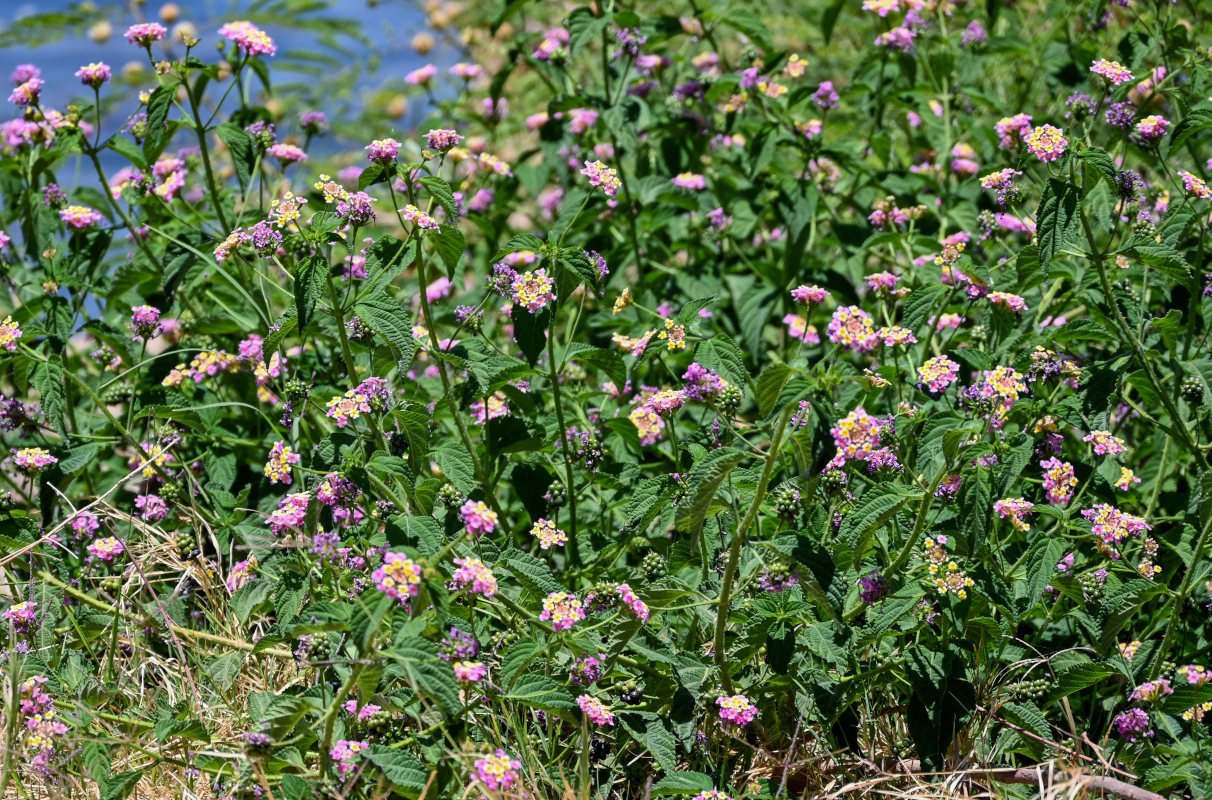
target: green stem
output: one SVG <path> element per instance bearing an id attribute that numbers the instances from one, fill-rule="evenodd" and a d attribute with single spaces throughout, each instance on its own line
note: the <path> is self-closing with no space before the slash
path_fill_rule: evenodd
<path id="1" fill-rule="evenodd" d="M 576 565 L 580 564 L 577 536 L 577 504 L 573 478 L 572 461 L 567 439 L 567 433 L 554 348 L 554 325 L 547 333 L 547 345 L 549 364 L 549 377 L 552 387 L 559 430 L 557 434 L 559 438 L 564 461 L 565 487 L 570 517 L 570 530 L 568 534 L 568 554 L 570 562 Z"/>
<path id="2" fill-rule="evenodd" d="M 788 421 L 795 408 L 790 404 L 779 417 L 761 475 L 749 510 L 738 528 L 730 548 L 718 605 L 714 639 L 714 658 L 719 669 L 723 688 L 729 694 L 734 693 L 725 647 L 725 638 L 732 588 L 739 564 L 741 550 L 749 530 L 756 518 L 771 478 Z"/>

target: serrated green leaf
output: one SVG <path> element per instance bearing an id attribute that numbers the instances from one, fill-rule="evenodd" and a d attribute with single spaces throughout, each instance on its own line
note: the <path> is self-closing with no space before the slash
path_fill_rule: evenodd
<path id="1" fill-rule="evenodd" d="M 414 355 L 416 346 L 407 309 L 384 291 L 380 290 L 364 298 L 355 305 L 354 313 L 387 341 L 396 355 L 398 375 L 402 377 L 406 373 Z"/>
<path id="2" fill-rule="evenodd" d="M 677 523 L 680 528 L 696 534 L 702 525 L 711 502 L 715 497 L 721 485 L 735 467 L 747 459 L 748 455 L 742 451 L 731 448 L 722 448 L 711 451 L 692 467 L 689 478 L 690 488 L 690 502 L 679 505 Z"/>
<path id="3" fill-rule="evenodd" d="M 408 681 L 418 695 L 427 700 L 435 702 L 448 712 L 453 712 L 461 706 L 458 683 L 450 664 L 440 659 L 435 644 L 418 637 L 406 637 L 392 643 L 389 651 L 395 661 L 403 670 Z"/>
<path id="4" fill-rule="evenodd" d="M 327 258 L 314 254 L 302 260 L 298 266 L 294 281 L 295 307 L 298 331 L 302 335 L 313 317 L 315 308 L 324 291 L 330 268 Z"/>
<path id="5" fill-rule="evenodd" d="M 427 784 L 430 771 L 421 761 L 408 752 L 377 744 L 372 746 L 370 761 L 381 770 L 386 778 L 407 797 L 417 797 Z"/>

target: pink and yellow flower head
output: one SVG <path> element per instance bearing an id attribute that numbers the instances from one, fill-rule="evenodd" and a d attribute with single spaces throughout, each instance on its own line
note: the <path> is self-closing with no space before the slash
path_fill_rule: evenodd
<path id="1" fill-rule="evenodd" d="M 1005 498 L 994 503 L 994 510 L 1003 518 L 1008 518 L 1012 526 L 1019 531 L 1026 531 L 1030 529 L 1025 517 L 1032 512 L 1034 505 L 1022 498 Z"/>
<path id="2" fill-rule="evenodd" d="M 454 559 L 459 568 L 453 573 L 452 578 L 456 588 L 469 588 L 473 594 L 479 594 L 489 598 L 494 597 L 498 590 L 498 582 L 493 572 L 480 559 L 468 558 Z"/>
<path id="3" fill-rule="evenodd" d="M 482 501 L 466 500 L 460 508 L 460 518 L 469 533 L 474 536 L 492 533 L 498 523 L 498 514 Z"/>
<path id="4" fill-rule="evenodd" d="M 498 749 L 493 753 L 483 756 L 474 762 L 478 781 L 491 791 L 509 790 L 518 783 L 520 779 L 519 771 L 522 766 L 521 762 L 512 758 L 502 749 Z"/>
<path id="5" fill-rule="evenodd" d="M 468 683 L 478 683 L 486 677 L 487 673 L 487 667 L 484 663 L 463 660 L 454 662 L 452 666 L 455 673 L 456 678 L 460 681 Z"/>
<path id="6" fill-rule="evenodd" d="M 923 363 L 918 369 L 919 386 L 924 384 L 928 391 L 934 393 L 940 393 L 957 380 L 959 365 L 943 354 L 932 358 Z"/>
<path id="7" fill-rule="evenodd" d="M 1055 160 L 1063 154 L 1069 142 L 1065 137 L 1063 130 L 1050 125 L 1044 124 L 1031 129 L 1023 134 L 1028 151 L 1042 162 L 1050 162 Z"/>
<path id="8" fill-rule="evenodd" d="M 418 594 L 421 581 L 422 567 L 402 553 L 386 553 L 384 557 L 384 563 L 371 575 L 376 587 L 403 605 L 407 605 L 410 598 Z"/>
<path id="9" fill-rule="evenodd" d="M 543 609 L 540 615 L 540 621 L 551 621 L 553 631 L 568 630 L 577 622 L 585 619 L 585 612 L 581 603 L 575 595 L 563 592 L 552 592 L 543 600 Z"/>
<path id="10" fill-rule="evenodd" d="M 11 316 L 6 316 L 0 324 L 0 346 L 11 353 L 17 349 L 17 342 L 23 335 L 18 322 L 14 320 Z"/>
<path id="11" fill-rule="evenodd" d="M 615 718 L 606 705 L 599 700 L 585 693 L 577 698 L 578 705 L 589 720 L 600 728 L 614 725 Z"/>
<path id="12" fill-rule="evenodd" d="M 1111 84 L 1117 86 L 1132 80 L 1133 76 L 1130 70 L 1117 62 L 1104 59 L 1097 59 L 1090 68 L 1090 72 L 1103 78 Z"/>
<path id="13" fill-rule="evenodd" d="M 827 328 L 827 335 L 830 340 L 856 352 L 866 352 L 875 348 L 880 343 L 873 326 L 873 320 L 867 312 L 857 306 L 842 306 L 835 311 Z"/>
<path id="14" fill-rule="evenodd" d="M 557 528 L 552 521 L 540 518 L 532 526 L 531 534 L 540 541 L 540 549 L 547 550 L 555 546 L 561 546 L 567 543 L 568 538 L 566 532 Z"/>
<path id="15" fill-rule="evenodd" d="M 223 25 L 219 30 L 219 34 L 235 44 L 238 50 L 249 56 L 265 55 L 272 56 L 276 54 L 276 47 L 272 39 L 262 30 L 247 21 L 235 21 Z"/>
<path id="16" fill-rule="evenodd" d="M 1083 441 L 1092 443 L 1095 454 L 1102 455 L 1112 455 L 1124 452 L 1127 449 L 1122 439 L 1112 435 L 1109 431 L 1095 430 L 1083 438 Z"/>
<path id="17" fill-rule="evenodd" d="M 754 720 L 758 714 L 757 709 L 745 695 L 735 695 L 733 696 L 724 696 L 717 698 L 717 704 L 721 721 L 741 728 Z"/>

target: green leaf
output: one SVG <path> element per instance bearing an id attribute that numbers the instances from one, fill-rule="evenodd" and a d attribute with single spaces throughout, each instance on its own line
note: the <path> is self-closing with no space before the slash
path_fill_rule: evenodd
<path id="1" fill-rule="evenodd" d="M 244 665 L 246 658 L 246 653 L 242 651 L 232 651 L 214 657 L 205 662 L 203 669 L 206 675 L 223 689 L 229 688 L 238 676 Z"/>
<path id="2" fill-rule="evenodd" d="M 385 532 L 389 543 L 393 546 L 415 547 L 422 555 L 430 555 L 437 552 L 444 540 L 442 529 L 438 521 L 431 517 L 396 515 L 387 520 Z"/>
<path id="3" fill-rule="evenodd" d="M 387 235 L 376 240 L 367 250 L 366 261 L 367 278 L 364 285 L 371 291 L 382 289 L 404 270 L 414 263 L 417 252 L 417 240 L 411 239 L 405 243 L 393 236 Z"/>
<path id="4" fill-rule="evenodd" d="M 1149 242 L 1132 247 L 1128 252 L 1131 256 L 1170 278 L 1190 287 L 1193 283 L 1193 275 L 1188 263 L 1181 253 L 1172 246 L 1164 242 Z"/>
<path id="5" fill-rule="evenodd" d="M 136 144 L 123 136 L 115 135 L 107 142 L 107 146 L 128 160 L 135 166 L 141 169 L 146 169 L 147 165 L 142 152 Z"/>
<path id="6" fill-rule="evenodd" d="M 703 523 L 710 505 L 717 493 L 720 486 L 736 466 L 744 461 L 749 457 L 747 453 L 733 448 L 721 448 L 709 452 L 692 467 L 689 478 L 690 488 L 690 502 L 679 505 L 677 523 L 680 529 L 686 530 L 692 534 L 697 534 Z"/>
<path id="7" fill-rule="evenodd" d="M 1056 685 L 1049 694 L 1049 702 L 1055 702 L 1069 695 L 1100 683 L 1117 673 L 1112 669 L 1106 666 L 1092 662 L 1086 662 L 1069 667 L 1058 674 Z"/>
<path id="8" fill-rule="evenodd" d="M 840 538 L 849 545 L 853 553 L 854 564 L 857 565 L 863 558 L 868 538 L 893 517 L 912 496 L 901 493 L 894 487 L 883 485 L 876 485 L 867 490 L 858 501 L 855 509 L 844 517 L 839 533 Z"/>
<path id="9" fill-rule="evenodd" d="M 292 774 L 283 774 L 281 780 L 282 793 L 286 796 L 286 800 L 307 800 L 312 797 L 312 784 L 300 776 Z"/>
<path id="10" fill-rule="evenodd" d="M 745 366 L 742 352 L 733 340 L 725 334 L 719 333 L 709 339 L 700 342 L 695 351 L 695 359 L 704 367 L 713 370 L 730 383 L 743 390 L 748 379 L 748 372 Z"/>
<path id="11" fill-rule="evenodd" d="M 1034 733 L 1038 736 L 1047 739 L 1051 738 L 1051 729 L 1039 707 L 1032 703 L 1015 703 L 1011 702 L 1001 706 L 1001 711 L 1008 721 Z"/>
<path id="12" fill-rule="evenodd" d="M 1177 309 L 1170 309 L 1164 317 L 1150 318 L 1150 324 L 1161 336 L 1166 348 L 1172 356 L 1176 354 L 1177 341 L 1183 330 L 1183 312 Z"/>
<path id="13" fill-rule="evenodd" d="M 1025 567 L 1026 594 L 1020 608 L 1025 612 L 1034 607 L 1040 600 L 1046 587 L 1056 575 L 1056 568 L 1066 549 L 1066 540 L 1047 536 L 1041 533 L 1031 545 Z"/>
<path id="14" fill-rule="evenodd" d="M 399 380 L 403 378 L 414 355 L 416 346 L 407 309 L 384 291 L 380 290 L 364 298 L 355 305 L 354 313 L 389 343 L 396 357 Z"/>
<path id="15" fill-rule="evenodd" d="M 1187 140 L 1196 133 L 1212 126 L 1212 109 L 1202 108 L 1190 112 L 1175 127 L 1169 139 L 1169 148 L 1171 152 L 1185 144 Z"/>
<path id="16" fill-rule="evenodd" d="M 236 175 L 242 189 L 250 184 L 257 156 L 251 137 L 246 132 L 233 122 L 226 122 L 216 127 L 216 133 L 227 146 L 231 157 Z"/>
<path id="17" fill-rule="evenodd" d="M 43 413 L 59 433 L 64 433 L 64 415 L 66 403 L 66 391 L 61 356 L 57 354 L 50 354 L 45 361 L 36 362 L 31 375 L 31 382 L 40 394 L 39 402 Z"/>
<path id="18" fill-rule="evenodd" d="M 501 686 L 508 689 L 514 681 L 543 650 L 538 642 L 532 639 L 523 639 L 508 646 L 501 659 L 498 677 Z"/>
<path id="19" fill-rule="evenodd" d="M 515 576 L 521 584 L 538 597 L 544 597 L 561 589 L 547 564 L 531 554 L 510 547 L 500 555 L 500 566 Z"/>
<path id="20" fill-rule="evenodd" d="M 1046 266 L 1063 246 L 1076 238 L 1078 228 L 1081 194 L 1077 187 L 1056 179 L 1050 179 L 1042 195 L 1038 217 L 1037 232 L 1040 264 Z"/>
<path id="21" fill-rule="evenodd" d="M 402 750 L 392 749 L 386 746 L 377 744 L 372 746 L 370 761 L 382 770 L 384 777 L 406 796 L 412 798 L 418 797 L 427 784 L 430 770 L 412 754 Z"/>
<path id="22" fill-rule="evenodd" d="M 774 363 L 765 368 L 758 377 L 756 392 L 756 397 L 760 416 L 767 417 L 772 413 L 783 389 L 796 370 L 788 365 L 780 363 Z"/>
<path id="23" fill-rule="evenodd" d="M 298 266 L 294 281 L 295 307 L 298 331 L 302 336 L 313 316 L 316 305 L 324 291 L 330 268 L 327 258 L 317 255 L 306 257 Z"/>
<path id="24" fill-rule="evenodd" d="M 101 449 L 99 445 L 94 443 L 87 443 L 71 448 L 60 459 L 58 466 L 60 473 L 66 476 L 75 473 L 94 462 Z"/>
<path id="25" fill-rule="evenodd" d="M 1114 186 L 1119 172 L 1109 154 L 1098 148 L 1089 148 L 1081 153 L 1081 158 L 1089 171 L 1093 171 L 1095 179 L 1102 177 Z M 1085 188 L 1087 195 L 1093 188 L 1094 182 L 1087 178 Z M 1091 174 L 1088 170 L 1087 176 Z"/>
<path id="26" fill-rule="evenodd" d="M 597 37 L 610 23 L 610 16 L 595 17 L 589 8 L 581 7 L 572 11 L 567 20 L 566 27 L 569 34 L 569 49 L 570 55 L 574 55 L 587 44 Z"/>
<path id="27" fill-rule="evenodd" d="M 395 175 L 395 170 L 394 165 L 373 164 L 363 169 L 359 175 L 358 182 L 358 186 L 359 190 L 364 190 L 370 186 L 387 181 Z"/>
<path id="28" fill-rule="evenodd" d="M 194 719 L 179 720 L 175 719 L 165 719 L 157 722 L 154 727 L 153 732 L 157 741 L 162 743 L 174 736 L 205 742 L 210 742 L 210 736 L 204 725 L 200 720 Z"/>
<path id="29" fill-rule="evenodd" d="M 435 702 L 451 713 L 461 706 L 458 683 L 450 664 L 440 659 L 435 645 L 424 639 L 415 637 L 406 637 L 392 643 L 390 652 L 405 673 L 407 679 L 415 691 L 424 698 Z"/>
<path id="30" fill-rule="evenodd" d="M 542 675 L 522 675 L 511 689 L 502 699 L 516 701 L 528 706 L 569 717 L 577 705 L 570 693 L 552 679 Z"/>
<path id="31" fill-rule="evenodd" d="M 664 509 L 665 502 L 681 489 L 668 475 L 658 475 L 644 480 L 631 488 L 628 504 L 625 513 L 628 529 L 634 533 L 642 532 Z"/>
<path id="32" fill-rule="evenodd" d="M 592 365 L 601 371 L 620 387 L 626 382 L 626 366 L 618 351 L 594 347 L 581 343 L 573 343 L 569 350 L 568 361 L 579 361 Z"/>
<path id="33" fill-rule="evenodd" d="M 230 601 L 233 612 L 241 623 L 246 623 L 253 610 L 262 603 L 268 600 L 273 589 L 272 582 L 264 577 L 257 577 L 242 586 L 233 593 Z"/>
<path id="34" fill-rule="evenodd" d="M 961 485 L 957 503 L 961 516 L 961 527 L 968 545 L 969 553 L 976 555 L 983 551 L 988 534 L 992 526 L 992 500 L 988 470 L 978 469 L 964 479 Z"/>
<path id="35" fill-rule="evenodd" d="M 654 712 L 643 712 L 629 711 L 618 714 L 617 718 L 624 728 L 653 755 L 659 766 L 667 772 L 675 772 L 677 767 L 676 740 L 665 722 Z"/>
<path id="36" fill-rule="evenodd" d="M 101 790 L 101 800 L 125 800 L 136 788 L 143 774 L 143 770 L 133 770 L 118 773 L 111 776 L 107 776 L 103 782 L 99 782 Z"/>
<path id="37" fill-rule="evenodd" d="M 507 255 L 515 252 L 524 251 L 528 251 L 536 253 L 542 248 L 543 242 L 535 234 L 526 233 L 514 235 L 504 247 L 496 252 L 492 259 L 494 262 L 499 261 Z"/>
<path id="38" fill-rule="evenodd" d="M 290 308 L 280 317 L 275 322 L 265 338 L 263 350 L 267 355 L 277 351 L 286 337 L 297 329 L 298 325 L 297 312 L 295 308 Z"/>
<path id="39" fill-rule="evenodd" d="M 711 777 L 700 772 L 675 772 L 667 775 L 653 786 L 651 794 L 655 796 L 680 795 L 696 795 L 713 789 L 714 785 Z"/>
<path id="40" fill-rule="evenodd" d="M 466 247 L 466 241 L 461 231 L 457 227 L 447 224 L 442 226 L 434 239 L 437 250 L 447 268 L 448 274 L 452 274 L 463 255 Z"/>
<path id="41" fill-rule="evenodd" d="M 444 179 L 434 176 L 421 177 L 420 182 L 429 192 L 434 199 L 444 210 L 449 220 L 454 220 L 458 217 L 455 198 L 451 187 Z"/>
<path id="42" fill-rule="evenodd" d="M 474 464 L 470 456 L 464 448 L 458 444 L 447 442 L 435 449 L 432 454 L 444 476 L 463 494 L 471 494 L 477 487 L 475 476 Z"/>
<path id="43" fill-rule="evenodd" d="M 537 312 L 533 313 L 520 303 L 515 303 L 512 307 L 510 314 L 514 327 L 514 339 L 531 366 L 535 365 L 542 353 L 547 341 L 547 329 L 552 316 L 549 309 L 545 308 Z"/>
<path id="44" fill-rule="evenodd" d="M 176 83 L 166 83 L 153 90 L 147 105 L 146 135 L 143 146 L 145 163 L 152 164 L 160 157 L 171 135 L 166 124 L 176 93 L 177 87 Z"/>

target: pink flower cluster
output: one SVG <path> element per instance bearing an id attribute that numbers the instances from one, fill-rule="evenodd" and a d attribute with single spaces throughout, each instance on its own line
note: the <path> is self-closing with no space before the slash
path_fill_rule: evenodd
<path id="1" fill-rule="evenodd" d="M 42 448 L 33 447 L 29 448 L 11 449 L 13 461 L 17 467 L 29 473 L 37 473 L 42 469 L 53 464 L 58 463 L 58 459 Z"/>
<path id="2" fill-rule="evenodd" d="M 648 607 L 634 592 L 628 584 L 625 583 L 617 585 L 616 589 L 622 601 L 643 623 L 647 623 L 650 615 L 650 611 Z"/>
<path id="3" fill-rule="evenodd" d="M 409 599 L 418 595 L 422 571 L 422 567 L 402 553 L 386 553 L 383 564 L 371 575 L 376 587 L 398 601 L 402 605 L 407 606 Z"/>
<path id="4" fill-rule="evenodd" d="M 124 552 L 125 548 L 122 542 L 113 537 L 108 537 L 92 541 L 87 547 L 87 551 L 94 557 L 103 561 L 111 561 Z"/>
<path id="5" fill-rule="evenodd" d="M 300 492 L 287 495 L 279 501 L 278 508 L 271 512 L 266 522 L 276 536 L 280 536 L 297 531 L 301 531 L 304 525 L 311 494 L 307 492 Z"/>
<path id="6" fill-rule="evenodd" d="M 1056 160 L 1063 154 L 1069 142 L 1065 137 L 1063 130 L 1050 125 L 1045 124 L 1033 128 L 1023 134 L 1023 138 L 1027 146 L 1028 151 L 1038 159 L 1046 163 Z"/>
<path id="7" fill-rule="evenodd" d="M 830 294 L 827 290 L 815 285 L 800 285 L 791 291 L 792 298 L 797 302 L 807 304 L 818 304 L 823 302 Z"/>
<path id="8" fill-rule="evenodd" d="M 531 534 L 539 540 L 541 549 L 547 550 L 554 546 L 561 546 L 567 543 L 568 538 L 566 532 L 557 528 L 554 522 L 541 518 L 533 524 Z"/>
<path id="9" fill-rule="evenodd" d="M 471 592 L 489 598 L 493 597 L 498 591 L 498 582 L 493 572 L 481 560 L 473 558 L 457 558 L 454 563 L 460 566 L 452 575 L 452 579 L 456 588 L 470 587 Z"/>
<path id="10" fill-rule="evenodd" d="M 404 220 L 415 223 L 421 230 L 438 230 L 441 226 L 433 217 L 413 205 L 410 204 L 397 211 Z"/>
<path id="11" fill-rule="evenodd" d="M 525 307 L 530 313 L 534 314 L 556 300 L 556 296 L 553 290 L 554 280 L 548 276 L 545 268 L 541 268 L 533 272 L 527 272 L 517 275 L 514 279 L 512 287 L 512 299 L 517 303 Z"/>
<path id="12" fill-rule="evenodd" d="M 1026 531 L 1030 528 L 1024 517 L 1032 512 L 1034 505 L 1022 498 L 1005 498 L 994 503 L 994 510 L 1003 519 L 1008 518 L 1014 528 L 1021 531 Z"/>
<path id="13" fill-rule="evenodd" d="M 552 592 L 543 600 L 543 609 L 540 615 L 540 620 L 552 622 L 553 631 L 558 631 L 570 629 L 577 622 L 585 619 L 585 614 L 582 604 L 575 595 L 563 592 Z"/>
<path id="14" fill-rule="evenodd" d="M 871 316 L 858 306 L 842 306 L 835 311 L 825 332 L 830 340 L 855 352 L 867 352 L 875 348 L 879 343 L 879 339 L 875 332 Z"/>
<path id="15" fill-rule="evenodd" d="M 101 62 L 94 62 L 81 67 L 76 71 L 75 76 L 80 78 L 83 85 L 96 89 L 111 79 L 111 71 L 109 66 Z"/>
<path id="16" fill-rule="evenodd" d="M 1077 481 L 1072 464 L 1053 457 L 1041 462 L 1040 466 L 1045 470 L 1043 483 L 1049 503 L 1056 505 L 1066 505 L 1072 498 Z"/>
<path id="17" fill-rule="evenodd" d="M 757 716 L 757 709 L 745 695 L 735 695 L 718 697 L 716 702 L 719 708 L 719 714 L 722 721 L 740 727 L 747 725 Z"/>
<path id="18" fill-rule="evenodd" d="M 1092 508 L 1081 510 L 1082 516 L 1091 523 L 1093 534 L 1109 545 L 1117 544 L 1128 538 L 1138 536 L 1152 528 L 1143 518 L 1122 511 L 1108 504 L 1096 504 Z"/>
<path id="19" fill-rule="evenodd" d="M 477 778 L 488 790 L 497 791 L 509 789 L 519 782 L 520 778 L 518 771 L 522 768 L 522 763 L 512 758 L 502 749 L 498 749 L 494 752 L 478 759 L 474 763 L 477 773 Z"/>
<path id="20" fill-rule="evenodd" d="M 129 27 L 125 33 L 125 37 L 129 43 L 136 44 L 146 47 L 155 41 L 163 40 L 167 35 L 167 30 L 162 24 L 152 22 L 136 24 Z"/>
<path id="21" fill-rule="evenodd" d="M 235 21 L 223 25 L 219 30 L 219 34 L 235 44 L 237 49 L 249 56 L 265 55 L 272 56 L 276 54 L 276 48 L 272 39 L 262 30 L 247 21 Z"/>
<path id="22" fill-rule="evenodd" d="M 477 683 L 484 679 L 487 674 L 487 666 L 481 662 L 476 662 L 464 660 L 452 663 L 453 668 L 456 678 L 462 682 Z"/>
<path id="23" fill-rule="evenodd" d="M 602 161 L 585 162 L 581 174 L 587 177 L 591 186 L 600 187 L 608 197 L 615 198 L 621 183 L 616 170 L 607 166 Z"/>
<path id="24" fill-rule="evenodd" d="M 347 776 L 357 768 L 357 763 L 369 749 L 370 745 L 368 741 L 344 740 L 338 740 L 328 753 L 335 763 L 338 776 L 343 778 Z"/>
<path id="25" fill-rule="evenodd" d="M 1090 68 L 1091 72 L 1103 78 L 1113 85 L 1117 86 L 1133 79 L 1133 74 L 1125 67 L 1117 62 L 1104 59 L 1095 60 Z"/>
<path id="26" fill-rule="evenodd" d="M 499 520 L 497 513 L 489 508 L 487 504 L 482 501 L 466 500 L 460 508 L 460 518 L 469 533 L 474 536 L 493 533 Z"/>
<path id="27" fill-rule="evenodd" d="M 615 720 L 614 716 L 607 706 L 599 700 L 587 694 L 583 694 L 577 698 L 578 705 L 589 720 L 599 727 L 613 726 Z"/>
<path id="28" fill-rule="evenodd" d="M 836 455 L 830 463 L 829 468 L 841 467 L 848 460 L 868 460 L 881 444 L 881 435 L 884 426 L 881 420 L 871 416 L 863 408 L 858 408 L 839 421 L 830 431 L 837 449 Z"/>
<path id="29" fill-rule="evenodd" d="M 427 146 L 429 149 L 441 152 L 445 152 L 456 146 L 464 138 L 454 130 L 446 129 L 435 129 L 429 131 L 426 135 Z"/>
<path id="30" fill-rule="evenodd" d="M 292 465 L 298 464 L 302 457 L 284 442 L 280 441 L 275 443 L 268 456 L 264 469 L 265 475 L 269 478 L 271 483 L 291 484 L 293 480 L 290 470 Z"/>
<path id="31" fill-rule="evenodd" d="M 1114 455 L 1120 453 L 1125 452 L 1127 448 L 1124 444 L 1123 440 L 1113 435 L 1108 431 L 1100 430 L 1095 430 L 1083 438 L 1084 442 L 1092 442 L 1095 454 L 1102 455 Z"/>
<path id="32" fill-rule="evenodd" d="M 919 385 L 924 384 L 930 393 L 941 393 L 950 385 L 958 379 L 959 364 L 953 361 L 944 355 L 939 355 L 926 361 L 918 367 Z"/>

